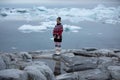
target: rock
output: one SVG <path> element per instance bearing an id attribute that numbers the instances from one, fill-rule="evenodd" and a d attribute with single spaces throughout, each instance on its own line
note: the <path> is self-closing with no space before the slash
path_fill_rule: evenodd
<path id="1" fill-rule="evenodd" d="M 92 70 L 80 71 L 81 72 L 68 73 L 58 76 L 57 75 L 57 80 L 110 80 L 109 77 L 109 73 L 106 73 L 98 69 L 90 69 Z"/>
<path id="2" fill-rule="evenodd" d="M 67 74 L 63 74 L 56 77 L 57 80 L 78 80 L 80 79 L 75 79 L 78 77 L 74 74 L 76 73 L 65 73 Z"/>
<path id="3" fill-rule="evenodd" d="M 108 69 L 111 75 L 112 79 L 119 80 L 120 80 L 120 66 L 109 66 Z"/>
<path id="4" fill-rule="evenodd" d="M 99 59 L 98 64 L 98 68 L 107 68 L 108 66 L 113 64 L 113 60 L 109 57 L 99 57 L 98 61 Z"/>
<path id="5" fill-rule="evenodd" d="M 114 49 L 114 51 L 113 49 L 114 53 L 119 53 L 120 51 L 119 49 Z"/>
<path id="6" fill-rule="evenodd" d="M 29 77 L 27 78 L 30 80 L 47 80 L 45 76 L 43 75 L 41 71 L 39 71 L 38 67 L 40 66 L 36 65 L 38 66 L 34 65 L 36 66 L 29 66 L 24 69 L 28 74 Z"/>
<path id="7" fill-rule="evenodd" d="M 35 79 L 36 80 L 56 80 L 53 74 L 52 70 L 55 68 L 56 72 L 60 71 L 61 73 L 62 74 L 58 76 L 58 75 L 56 76 L 57 80 L 120 80 L 119 76 L 120 72 L 119 73 L 120 61 L 120 50 L 116 49 L 112 50 L 104 49 L 85 48 L 83 49 L 75 49 L 63 50 L 59 56 L 54 55 L 53 56 L 54 52 L 53 50 L 49 51 L 50 50 L 40 51 L 29 52 L 11 53 L 0 53 L 0 72 L 6 69 L 6 70 L 10 70 L 8 73 L 11 71 L 13 72 L 13 70 L 11 70 L 11 68 L 18 69 L 22 70 L 22 72 L 27 74 L 29 80 Z M 53 64 L 50 65 L 51 69 L 43 62 L 40 62 L 43 61 L 47 59 L 51 61 L 52 59 L 53 63 Z M 8 77 L 4 78 L 3 79 L 3 74 L 2 77 L 0 75 L 0 80 L 2 79 L 9 80 L 19 80 L 17 79 L 11 78 Z M 61 61 L 58 63 L 56 63 L 57 67 L 53 65 L 55 64 L 53 60 L 57 61 Z M 19 71 L 18 71 L 14 74 L 18 75 Z M 68 73 L 66 73 L 61 69 L 63 69 Z M 6 75 L 5 75 L 6 77 L 7 73 L 5 70 Z M 62 62 L 65 64 L 60 64 Z M 48 63 L 50 62 L 48 61 L 47 61 Z M 40 59 L 41 61 L 39 61 Z M 7 74 L 9 75 L 11 74 Z M 13 75 L 12 77 L 14 77 Z M 19 79 L 21 80 L 21 78 Z M 25 80 L 24 78 L 23 80 Z M 63 74 L 64 73 L 66 74 Z"/>
<path id="8" fill-rule="evenodd" d="M 0 80 L 28 80 L 28 76 L 26 72 L 16 69 L 8 69 L 4 70 L 1 70 L 0 73 Z"/>
<path id="9" fill-rule="evenodd" d="M 96 69 L 97 67 L 98 66 L 92 63 L 86 63 L 84 64 L 80 64 L 72 66 L 65 68 L 65 71 L 69 73 L 70 72 L 82 71 L 92 69 Z"/>
<path id="10" fill-rule="evenodd" d="M 107 67 L 110 66 L 120 65 L 119 60 L 118 62 L 118 58 L 114 57 L 110 58 L 112 57 L 99 57 L 98 60 L 98 68 L 103 70 L 107 70 Z"/>
<path id="11" fill-rule="evenodd" d="M 6 65 L 2 57 L 0 55 L 0 70 L 6 69 Z"/>
<path id="12" fill-rule="evenodd" d="M 109 56 L 113 57 L 114 56 L 113 52 L 114 53 L 112 50 L 104 49 L 97 49 L 99 50 L 90 51 L 84 50 L 74 51 L 73 53 L 76 55 L 88 57 L 103 57 L 101 56 L 111 57 Z"/>
<path id="13" fill-rule="evenodd" d="M 116 53 L 112 54 L 120 60 L 120 52 L 118 52 Z"/>
<path id="14" fill-rule="evenodd" d="M 0 13 L 0 16 L 5 17 L 8 15 L 5 13 Z"/>
<path id="15" fill-rule="evenodd" d="M 71 58 L 76 56 L 72 53 L 66 53 L 68 52 L 62 54 L 62 55 L 70 57 Z"/>
<path id="16" fill-rule="evenodd" d="M 4 53 L 0 55 L 1 56 L 3 60 L 6 65 L 6 69 L 15 68 L 16 66 L 16 62 L 17 60 L 16 55 L 15 55 L 11 53 Z"/>
<path id="17" fill-rule="evenodd" d="M 29 61 L 27 62 L 32 61 L 32 56 L 27 52 L 20 52 L 19 55 L 21 56 L 24 61 Z"/>
<path id="18" fill-rule="evenodd" d="M 52 58 L 54 59 L 52 60 L 60 61 L 61 57 L 60 55 L 54 54 L 53 54 Z"/>
<path id="19" fill-rule="evenodd" d="M 38 55 L 34 56 L 36 55 L 32 56 L 33 58 L 34 59 L 53 59 L 53 54 L 51 54 L 47 53 L 49 54 L 44 54 Z"/>
<path id="20" fill-rule="evenodd" d="M 83 50 L 88 51 L 94 51 L 98 49 L 94 48 L 83 48 Z"/>
<path id="21" fill-rule="evenodd" d="M 64 62 L 69 62 L 69 64 L 65 69 L 66 72 L 70 72 L 81 71 L 90 69 L 94 69 L 97 68 L 97 63 L 98 59 L 96 58 L 92 58 L 77 56 L 73 57 L 70 59 L 66 59 L 69 57 L 66 58 L 64 55 L 62 59 L 64 60 L 65 59 L 67 60 Z"/>
<path id="22" fill-rule="evenodd" d="M 82 50 L 81 51 L 77 51 L 73 52 L 75 56 L 76 55 L 87 57 L 97 57 L 97 55 L 95 53 Z"/>
<path id="23" fill-rule="evenodd" d="M 73 64 L 72 60 L 73 59 L 65 55 L 61 54 L 60 57 L 61 59 L 60 60 L 67 66 L 69 66 Z"/>
<path id="24" fill-rule="evenodd" d="M 33 65 L 45 65 L 45 63 L 40 61 L 35 61 L 29 62 L 19 61 L 16 63 L 16 67 L 21 70 L 24 70 L 25 67 Z"/>
<path id="25" fill-rule="evenodd" d="M 109 73 L 104 72 L 99 69 L 90 69 L 92 70 L 88 70 L 80 72 L 79 73 L 78 78 L 79 76 L 79 80 L 110 80 L 109 77 Z"/>
<path id="26" fill-rule="evenodd" d="M 52 70 L 46 65 L 44 64 L 36 64 L 29 66 L 25 67 L 25 69 L 24 70 L 28 73 L 29 77 L 30 78 L 36 80 L 55 80 Z"/>

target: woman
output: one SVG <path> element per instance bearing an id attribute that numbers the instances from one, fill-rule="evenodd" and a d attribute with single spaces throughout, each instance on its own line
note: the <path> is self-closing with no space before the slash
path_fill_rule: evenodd
<path id="1" fill-rule="evenodd" d="M 53 35 L 56 49 L 56 54 L 58 54 L 59 55 L 61 51 L 61 45 L 62 39 L 63 25 L 61 23 L 61 17 L 58 17 L 56 21 L 57 23 L 54 28 L 53 31 Z"/>

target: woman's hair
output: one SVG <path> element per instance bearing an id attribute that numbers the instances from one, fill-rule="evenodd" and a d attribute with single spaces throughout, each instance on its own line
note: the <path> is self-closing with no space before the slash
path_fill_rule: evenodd
<path id="1" fill-rule="evenodd" d="M 61 17 L 56 18 L 60 21 L 61 21 Z"/>

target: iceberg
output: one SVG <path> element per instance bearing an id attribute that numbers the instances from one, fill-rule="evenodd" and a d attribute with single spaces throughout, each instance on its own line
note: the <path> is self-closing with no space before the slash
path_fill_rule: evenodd
<path id="1" fill-rule="evenodd" d="M 61 16 L 63 21 L 68 20 L 73 23 L 77 23 L 81 21 L 87 21 L 100 22 L 110 24 L 116 24 L 120 23 L 120 6 L 116 7 L 107 7 L 104 5 L 99 4 L 99 5 L 91 9 L 83 8 L 75 7 L 77 8 L 72 7 L 74 8 L 49 8 L 41 6 L 37 7 L 29 8 L 0 8 L 0 15 L 4 17 L 0 18 L 1 21 L 4 18 L 6 21 L 6 19 L 11 20 L 28 20 L 26 21 L 34 20 L 38 20 L 43 22 L 48 21 L 53 21 L 55 20 L 57 16 Z"/>
<path id="2" fill-rule="evenodd" d="M 52 30 L 54 28 L 55 24 L 55 22 L 53 21 L 49 21 L 51 22 L 41 22 L 41 24 L 36 26 L 37 25 L 33 25 L 25 24 L 23 25 L 18 28 L 19 31 L 25 33 L 38 32 L 44 32 L 50 30 Z M 83 29 L 81 27 L 77 26 L 64 24 L 63 27 L 65 32 L 69 32 L 67 31 L 74 32 L 79 32 L 80 29 Z"/>

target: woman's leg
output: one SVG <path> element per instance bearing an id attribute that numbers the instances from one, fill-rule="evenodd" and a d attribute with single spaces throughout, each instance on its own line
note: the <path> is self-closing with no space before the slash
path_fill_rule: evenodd
<path id="1" fill-rule="evenodd" d="M 58 49 L 58 42 L 55 42 L 55 53 L 58 54 L 59 54 Z"/>
<path id="2" fill-rule="evenodd" d="M 61 42 L 56 43 L 58 44 L 58 54 L 62 53 L 61 52 Z"/>
<path id="3" fill-rule="evenodd" d="M 55 48 L 56 54 L 60 54 L 61 52 L 61 42 L 55 42 Z"/>

